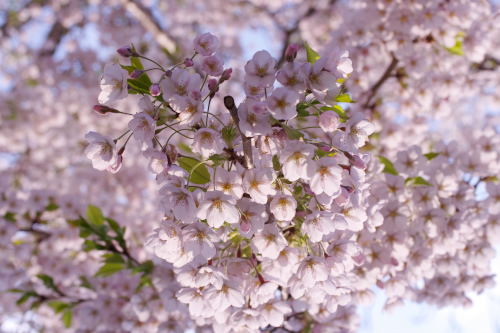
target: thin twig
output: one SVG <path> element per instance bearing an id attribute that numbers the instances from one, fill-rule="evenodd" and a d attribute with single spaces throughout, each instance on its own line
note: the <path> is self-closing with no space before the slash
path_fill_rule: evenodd
<path id="1" fill-rule="evenodd" d="M 381 77 L 373 86 L 370 90 L 370 94 L 368 98 L 363 106 L 365 108 L 370 108 L 370 103 L 372 99 L 376 94 L 378 90 L 383 84 L 391 75 L 392 72 L 396 67 L 399 61 L 394 55 L 395 54 L 391 53 L 392 59 L 391 63 L 389 65 L 386 70 Z"/>
<path id="2" fill-rule="evenodd" d="M 239 121 L 238 110 L 235 104 L 234 100 L 232 96 L 225 96 L 224 99 L 224 105 L 229 111 L 237 129 L 242 139 L 243 150 L 244 156 L 244 163 L 242 164 L 244 168 L 249 169 L 254 168 L 251 139 L 245 136 L 241 130 L 239 125 Z"/>

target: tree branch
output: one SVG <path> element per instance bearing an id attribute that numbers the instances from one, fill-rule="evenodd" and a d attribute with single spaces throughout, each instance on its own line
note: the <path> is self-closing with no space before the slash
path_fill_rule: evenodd
<path id="1" fill-rule="evenodd" d="M 252 151 L 251 139 L 245 136 L 244 133 L 240 130 L 239 121 L 238 110 L 235 104 L 234 100 L 232 96 L 225 96 L 224 99 L 224 105 L 229 111 L 237 129 L 242 139 L 243 150 L 244 156 L 244 163 L 242 164 L 244 168 L 249 169 L 254 168 L 253 160 Z"/>
<path id="2" fill-rule="evenodd" d="M 391 63 L 389 65 L 386 70 L 378 81 L 374 84 L 370 90 L 370 94 L 363 106 L 363 108 L 366 108 L 370 107 L 370 102 L 372 99 L 376 94 L 378 90 L 383 84 L 391 75 L 392 72 L 396 67 L 399 61 L 394 55 L 395 54 L 391 53 L 392 59 Z"/>
<path id="3" fill-rule="evenodd" d="M 176 44 L 173 38 L 166 33 L 160 26 L 156 21 L 149 10 L 144 7 L 140 4 L 133 0 L 120 0 L 124 8 L 133 15 L 146 30 L 151 33 L 160 46 L 164 47 L 169 53 L 174 53 L 176 49 Z"/>

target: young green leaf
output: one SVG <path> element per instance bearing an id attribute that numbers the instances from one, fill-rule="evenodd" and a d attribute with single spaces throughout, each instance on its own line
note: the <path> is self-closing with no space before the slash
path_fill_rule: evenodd
<path id="1" fill-rule="evenodd" d="M 383 172 L 395 175 L 399 175 L 399 174 L 394 167 L 391 161 L 390 161 L 386 158 L 382 156 L 378 155 L 378 157 L 381 163 L 385 166 L 383 170 Z"/>
<path id="2" fill-rule="evenodd" d="M 205 184 L 210 182 L 210 175 L 205 165 L 203 164 L 199 165 L 200 161 L 194 158 L 187 157 L 177 158 L 177 160 L 180 166 L 191 174 L 190 183 L 199 184 Z M 196 167 L 196 169 L 192 169 Z"/>
<path id="3" fill-rule="evenodd" d="M 306 53 L 307 57 L 307 62 L 314 64 L 320 57 L 317 52 L 310 48 L 307 42 L 305 42 Z"/>
<path id="4" fill-rule="evenodd" d="M 97 226 L 102 225 L 104 222 L 104 218 L 101 209 L 95 206 L 91 205 L 89 205 L 86 212 L 86 216 L 89 222 Z"/>

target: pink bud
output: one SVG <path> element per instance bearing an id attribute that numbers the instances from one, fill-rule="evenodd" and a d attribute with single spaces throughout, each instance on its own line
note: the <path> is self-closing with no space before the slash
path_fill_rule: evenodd
<path id="1" fill-rule="evenodd" d="M 357 155 L 353 155 L 353 160 L 350 161 L 352 165 L 359 169 L 365 170 L 367 167 L 366 163 L 358 156 Z"/>
<path id="2" fill-rule="evenodd" d="M 296 44 L 289 44 L 285 52 L 285 60 L 288 62 L 293 62 L 297 55 L 298 49 L 298 45 Z"/>
<path id="3" fill-rule="evenodd" d="M 376 284 L 380 289 L 384 289 L 384 283 L 382 281 L 378 280 L 377 279 Z"/>
<path id="4" fill-rule="evenodd" d="M 208 87 L 209 89 L 212 93 L 210 94 L 210 98 L 212 98 L 216 95 L 214 94 L 219 91 L 219 87 L 217 86 L 218 82 L 216 79 L 210 79 L 208 83 Z"/>
<path id="5" fill-rule="evenodd" d="M 116 164 L 112 166 L 108 166 L 107 171 L 111 172 L 112 173 L 117 173 L 120 169 L 122 165 L 123 158 L 122 155 L 118 155 Z"/>
<path id="6" fill-rule="evenodd" d="M 139 79 L 145 72 L 145 70 L 142 70 L 138 69 L 140 70 L 135 70 L 131 72 L 130 77 L 134 79 Z"/>
<path id="7" fill-rule="evenodd" d="M 364 263 L 365 259 L 365 255 L 361 252 L 360 253 L 354 256 L 352 256 L 353 261 L 355 265 L 360 266 Z"/>
<path id="8" fill-rule="evenodd" d="M 192 67 L 194 64 L 193 60 L 190 58 L 186 58 L 183 63 L 186 67 Z"/>
<path id="9" fill-rule="evenodd" d="M 93 108 L 98 114 L 105 115 L 108 113 L 119 113 L 119 111 L 117 110 L 104 105 L 95 105 Z"/>
<path id="10" fill-rule="evenodd" d="M 201 95 L 200 91 L 196 90 L 192 90 L 191 93 L 192 98 L 196 100 L 200 100 L 201 99 Z"/>
<path id="11" fill-rule="evenodd" d="M 222 74 L 220 79 L 220 83 L 224 82 L 225 81 L 230 79 L 232 75 L 232 68 L 227 68 L 229 69 L 225 69 Z"/>
<path id="12" fill-rule="evenodd" d="M 171 70 L 167 70 L 165 73 L 166 77 L 171 77 L 172 75 L 172 71 Z"/>
<path id="13" fill-rule="evenodd" d="M 133 49 L 129 46 L 123 46 L 117 50 L 117 53 L 124 57 L 132 57 L 130 56 L 136 57 L 139 55 L 138 53 L 133 51 Z"/>
<path id="14" fill-rule="evenodd" d="M 154 84 L 150 86 L 150 92 L 152 96 L 159 96 L 161 93 L 160 88 L 158 84 Z"/>
<path id="15" fill-rule="evenodd" d="M 398 266 L 399 264 L 400 263 L 396 260 L 398 259 L 392 258 L 391 257 L 390 261 L 393 266 Z"/>

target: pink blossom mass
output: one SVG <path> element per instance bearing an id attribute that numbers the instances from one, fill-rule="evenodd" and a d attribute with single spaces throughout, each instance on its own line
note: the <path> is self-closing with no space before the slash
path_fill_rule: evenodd
<path id="1" fill-rule="evenodd" d="M 0 2 L 0 116 L 0 332 L 212 332 L 217 333 L 264 332 L 356 333 L 372 321 L 361 308 L 379 302 L 387 313 L 406 306 L 474 308 L 479 297 L 492 298 L 497 279 L 493 263 L 500 239 L 500 14 L 498 1 L 478 0 L 228 1 L 64 0 Z M 410 331 L 411 322 L 405 323 L 400 332 Z M 388 331 L 374 324 L 372 332 Z M 476 322 L 488 322 L 484 313 Z"/>

